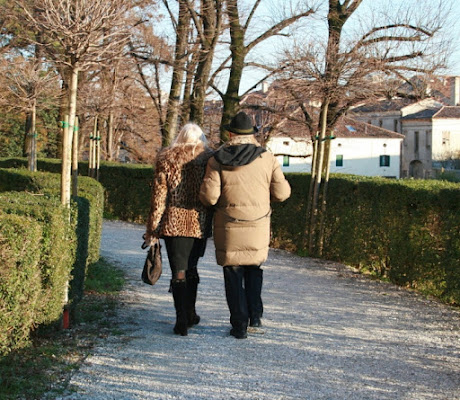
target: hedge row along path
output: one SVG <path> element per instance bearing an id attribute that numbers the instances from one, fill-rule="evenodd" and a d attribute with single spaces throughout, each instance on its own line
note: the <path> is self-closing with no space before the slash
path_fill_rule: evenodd
<path id="1" fill-rule="evenodd" d="M 339 264 L 300 257 L 281 251 L 272 250 L 264 270 L 264 333 L 250 334 L 247 340 L 238 340 L 229 336 L 229 316 L 225 300 L 222 269 L 215 264 L 212 240 L 200 267 L 201 280 L 197 307 L 202 319 L 199 325 L 191 329 L 187 338 L 173 335 L 174 310 L 169 288 L 170 270 L 164 253 L 164 274 L 153 288 L 142 284 L 139 277 L 146 252 L 140 249 L 143 227 L 139 225 L 105 221 L 101 249 L 102 256 L 120 265 L 127 272 L 128 284 L 122 295 L 123 304 L 112 328 L 122 333 L 103 340 L 71 379 L 69 390 L 61 399 L 277 399 L 418 399 L 460 399 L 460 311 L 389 284 L 370 280 Z"/>

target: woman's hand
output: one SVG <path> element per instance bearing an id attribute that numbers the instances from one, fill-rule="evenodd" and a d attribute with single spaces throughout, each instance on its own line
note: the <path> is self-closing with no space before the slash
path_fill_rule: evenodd
<path id="1" fill-rule="evenodd" d="M 143 236 L 144 241 L 141 247 L 144 249 L 151 246 L 158 238 L 158 236 L 153 233 L 150 233 L 146 232 Z"/>

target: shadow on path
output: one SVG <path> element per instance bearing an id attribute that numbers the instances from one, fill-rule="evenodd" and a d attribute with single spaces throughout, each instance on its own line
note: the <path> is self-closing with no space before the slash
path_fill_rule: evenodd
<path id="1" fill-rule="evenodd" d="M 140 248 L 143 226 L 105 221 L 100 255 L 123 267 L 127 274 L 128 284 L 123 294 L 123 305 L 117 319 L 119 327 L 125 334 L 101 342 L 95 353 L 72 378 L 71 383 L 76 393 L 65 395 L 62 399 L 363 399 L 460 399 L 460 351 L 459 312 L 392 285 L 365 279 L 339 264 L 298 257 L 282 251 L 272 250 L 264 269 L 264 334 L 252 334 L 245 340 L 236 340 L 229 336 L 229 315 L 225 301 L 222 269 L 215 264 L 213 244 L 210 240 L 206 254 L 199 266 L 201 280 L 197 309 L 202 319 L 199 325 L 190 330 L 187 338 L 173 335 L 174 310 L 171 296 L 168 292 L 170 272 L 164 252 L 164 274 L 153 288 L 141 283 L 140 276 L 145 254 Z"/>

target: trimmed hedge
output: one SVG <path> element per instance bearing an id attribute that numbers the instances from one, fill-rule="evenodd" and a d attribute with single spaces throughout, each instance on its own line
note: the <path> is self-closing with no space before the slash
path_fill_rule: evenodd
<path id="1" fill-rule="evenodd" d="M 327 200 L 327 213 L 325 219 L 325 234 L 323 258 L 339 261 L 373 273 L 400 285 L 407 286 L 437 297 L 448 303 L 460 305 L 460 185 L 443 181 L 421 180 L 393 180 L 355 176 L 335 175 L 330 178 Z M 275 205 L 273 216 L 274 245 L 306 254 L 306 250 L 303 246 L 303 231 L 305 224 L 305 208 L 310 176 L 306 174 L 287 174 L 293 190 L 291 198 L 285 203 Z M 299 220 L 299 215 L 304 220 L 300 223 L 292 223 Z"/>
<path id="2" fill-rule="evenodd" d="M 35 320 L 36 324 L 50 323 L 59 319 L 62 312 L 62 308 L 66 287 L 75 258 L 76 236 L 74 227 L 66 223 L 69 211 L 62 206 L 57 198 L 50 198 L 25 192 L 5 192 L 0 194 L 0 207 L 2 213 L 18 215 L 34 219 L 42 225 L 42 233 L 40 243 L 40 257 L 39 264 L 41 276 L 43 307 Z M 27 280 L 22 284 L 27 285 Z"/>
<path id="3" fill-rule="evenodd" d="M 42 228 L 36 236 L 39 241 L 39 249 L 23 249 L 38 255 L 38 269 L 40 273 L 40 291 L 39 289 L 40 307 L 34 315 L 33 325 L 29 325 L 26 312 L 23 320 L 23 326 L 31 326 L 56 322 L 60 319 L 67 286 L 70 279 L 69 298 L 71 308 L 82 297 L 87 265 L 99 259 L 99 250 L 102 227 L 103 189 L 101 185 L 91 178 L 83 177 L 79 178 L 79 197 L 72 200 L 70 210 L 61 205 L 59 196 L 60 190 L 60 175 L 51 173 L 32 173 L 24 169 L 20 170 L 0 169 L 0 217 L 5 219 L 17 217 L 23 219 L 15 220 L 17 225 L 23 224 L 22 228 L 5 230 L 8 234 L 8 238 L 3 240 L 5 249 L 1 256 L 12 259 L 6 264 L 11 271 L 12 278 L 7 280 L 1 288 L 1 296 L 10 292 L 26 290 L 16 285 L 29 285 L 28 280 L 14 280 L 15 273 L 13 266 L 18 270 L 27 270 L 32 267 L 27 257 L 17 258 L 18 262 L 14 262 L 21 249 L 11 243 L 28 241 L 31 234 L 27 234 L 27 226 L 33 221 Z M 0 330 L 11 330 L 11 325 L 0 326 Z M 20 346 L 22 342 L 18 341 L 16 345 Z M 0 347 L 5 345 L 1 342 Z"/>
<path id="4" fill-rule="evenodd" d="M 105 216 L 108 218 L 120 219 L 124 221 L 143 223 L 148 215 L 150 204 L 150 195 L 151 191 L 150 187 L 153 177 L 153 167 L 144 165 L 129 165 L 104 162 L 101 166 L 100 171 L 100 182 L 103 186 L 106 192 L 105 203 Z"/>
<path id="5" fill-rule="evenodd" d="M 371 272 L 398 284 L 414 288 L 436 296 L 447 303 L 460 304 L 460 184 L 430 180 L 394 180 L 337 174 L 331 176 L 328 192 L 328 200 L 323 258 L 339 261 Z M 101 163 L 100 180 L 106 191 L 105 216 L 127 221 L 143 223 L 149 210 L 150 185 L 153 173 L 151 166 Z M 307 254 L 303 244 L 305 224 L 305 208 L 310 179 L 310 174 L 286 174 L 292 188 L 291 198 L 285 202 L 275 204 L 272 219 L 272 245 L 302 254 Z M 52 160 L 39 160 L 38 169 L 60 170 L 60 163 Z M 24 159 L 0 160 L 0 166 L 10 167 L 27 164 Z M 86 163 L 81 163 L 80 172 L 85 174 Z"/>
<path id="6" fill-rule="evenodd" d="M 104 216 L 109 219 L 120 219 L 124 221 L 142 223 L 144 222 L 149 211 L 150 201 L 150 187 L 153 177 L 153 166 L 134 164 L 123 164 L 111 162 L 102 162 L 100 168 L 100 177 L 99 181 L 105 189 L 104 208 Z M 53 159 L 39 159 L 37 162 L 37 170 L 42 171 L 60 173 L 61 169 L 61 161 Z M 0 168 L 21 168 L 25 169 L 27 166 L 27 159 L 21 158 L 10 158 L 6 159 L 0 159 Z M 88 175 L 88 162 L 79 162 L 79 174 L 85 177 Z M 2 183 L 0 180 L 0 187 Z"/>
<path id="7" fill-rule="evenodd" d="M 37 315 L 43 307 L 43 300 L 41 296 L 40 245 L 40 240 L 42 236 L 42 229 L 41 224 L 31 218 L 21 216 L 0 214 L 0 354 L 6 354 L 11 347 L 19 348 L 25 346 L 28 342 L 30 331 L 37 319 Z"/>

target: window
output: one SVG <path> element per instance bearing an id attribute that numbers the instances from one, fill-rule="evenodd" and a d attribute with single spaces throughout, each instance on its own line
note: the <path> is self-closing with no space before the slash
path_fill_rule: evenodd
<path id="1" fill-rule="evenodd" d="M 398 120 L 396 119 L 394 119 L 394 129 L 392 129 L 396 132 L 398 132 Z"/>
<path id="2" fill-rule="evenodd" d="M 289 141 L 283 141 L 283 145 L 288 146 L 289 146 Z"/>
<path id="3" fill-rule="evenodd" d="M 390 165 L 390 156 L 388 155 L 381 155 L 380 158 L 380 167 L 389 167 Z"/>
<path id="4" fill-rule="evenodd" d="M 418 152 L 419 150 L 419 133 L 420 132 L 416 131 L 414 133 L 414 152 Z"/>
<path id="5" fill-rule="evenodd" d="M 283 167 L 289 167 L 290 161 L 290 157 L 288 155 L 284 155 L 283 158 Z"/>
<path id="6" fill-rule="evenodd" d="M 427 130 L 425 133 L 425 138 L 426 148 L 428 148 L 428 150 L 431 146 L 431 139 L 430 134 L 431 136 L 431 131 Z"/>
<path id="7" fill-rule="evenodd" d="M 383 125 L 383 121 L 381 118 L 379 121 L 379 127 L 382 127 Z"/>
<path id="8" fill-rule="evenodd" d="M 336 167 L 343 167 L 343 155 L 336 155 Z"/>

